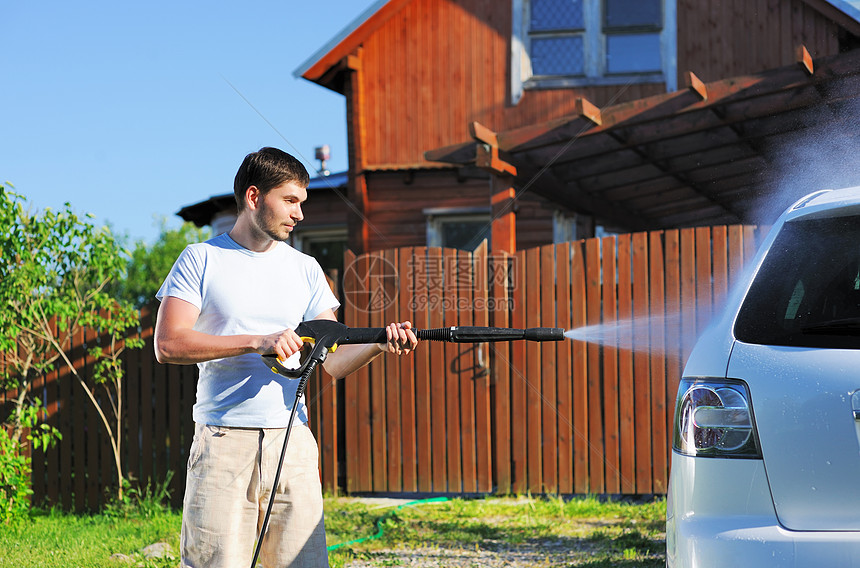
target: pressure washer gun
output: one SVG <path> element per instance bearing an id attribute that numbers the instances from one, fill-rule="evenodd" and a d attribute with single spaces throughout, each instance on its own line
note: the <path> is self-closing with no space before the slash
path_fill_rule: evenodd
<path id="1" fill-rule="evenodd" d="M 300 378 L 305 374 L 309 375 L 315 366 L 323 362 L 329 352 L 334 352 L 340 344 L 360 344 L 383 343 L 387 341 L 385 328 L 352 328 L 333 320 L 318 319 L 300 323 L 295 330 L 302 340 L 313 345 L 310 355 L 306 359 L 298 368 L 291 369 L 283 365 L 275 355 L 263 355 L 264 360 L 269 368 L 274 372 L 290 378 Z M 560 328 L 529 328 L 525 329 L 470 326 L 454 326 L 444 328 L 413 330 L 419 340 L 439 341 L 455 343 L 478 343 L 520 340 L 541 341 L 558 341 L 564 339 L 564 330 Z"/>
<path id="2" fill-rule="evenodd" d="M 300 379 L 296 391 L 296 398 L 289 418 L 279 462 L 275 474 L 272 492 L 273 496 L 277 486 L 297 408 L 309 378 L 316 366 L 324 361 L 328 353 L 336 350 L 339 344 L 366 344 L 387 342 L 386 328 L 352 328 L 333 320 L 318 319 L 302 322 L 296 327 L 295 331 L 303 341 L 313 345 L 310 355 L 306 359 L 297 369 L 286 368 L 274 353 L 262 355 L 263 360 L 272 371 L 287 377 Z M 564 331 L 560 328 L 531 328 L 525 329 L 466 326 L 455 326 L 444 328 L 413 330 L 419 340 L 440 341 L 458 343 L 478 343 L 520 340 L 541 341 L 558 341 L 564 339 Z M 251 566 L 256 567 L 272 508 L 275 499 L 270 499 L 259 534 Z"/>

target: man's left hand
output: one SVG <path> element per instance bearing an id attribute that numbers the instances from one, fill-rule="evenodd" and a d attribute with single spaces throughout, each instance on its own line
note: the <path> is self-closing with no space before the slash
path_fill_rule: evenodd
<path id="1" fill-rule="evenodd" d="M 391 323 L 386 328 L 387 343 L 385 345 L 387 352 L 399 355 L 412 353 L 418 343 L 418 339 L 413 331 L 411 322 L 408 321 L 400 323 Z"/>

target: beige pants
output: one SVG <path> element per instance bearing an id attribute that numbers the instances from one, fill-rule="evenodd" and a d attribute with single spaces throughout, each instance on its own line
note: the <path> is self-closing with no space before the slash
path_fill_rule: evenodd
<path id="1" fill-rule="evenodd" d="M 250 568 L 257 536 L 269 501 L 286 429 L 254 429 L 232 428 L 197 424 L 189 456 L 181 535 L 181 566 L 191 568 Z M 328 567 L 317 445 L 310 429 L 297 421 L 292 429 L 271 515 L 259 559 L 264 568 L 306 567 L 315 568 Z"/>

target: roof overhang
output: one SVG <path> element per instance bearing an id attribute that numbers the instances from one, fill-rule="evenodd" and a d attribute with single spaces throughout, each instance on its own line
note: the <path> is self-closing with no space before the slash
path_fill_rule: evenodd
<path id="1" fill-rule="evenodd" d="M 236 201 L 233 193 L 212 196 L 207 199 L 181 208 L 176 214 L 185 221 L 194 223 L 198 228 L 211 224 L 213 220 L 219 213 L 236 211 Z M 329 189 L 335 191 L 346 191 L 348 180 L 347 172 L 340 172 L 328 175 L 311 178 L 307 190 L 312 191 L 317 191 Z"/>
<path id="2" fill-rule="evenodd" d="M 183 207 L 175 214 L 185 221 L 194 223 L 198 227 L 203 227 L 211 224 L 214 217 L 220 213 L 236 209 L 236 203 L 234 195 L 231 193 L 222 195 L 213 196 L 203 201 Z"/>
<path id="3" fill-rule="evenodd" d="M 804 0 L 808 5 L 852 34 L 856 36 L 860 36 L 860 1 L 856 0 Z"/>
<path id="4" fill-rule="evenodd" d="M 340 65 L 341 61 L 353 53 L 357 47 L 378 29 L 404 5 L 412 0 L 377 0 L 356 18 L 294 70 L 293 75 L 297 78 L 301 77 L 340 92 L 339 84 L 333 81 L 330 71 Z"/>
<path id="5" fill-rule="evenodd" d="M 785 171 L 779 152 L 799 136 L 823 133 L 834 128 L 850 139 L 860 134 L 852 129 L 860 110 L 860 49 L 813 62 L 804 48 L 799 49 L 798 64 L 706 84 L 687 73 L 686 89 L 599 109 L 581 100 L 577 112 L 559 119 L 496 133 L 498 152 L 517 169 L 516 185 L 520 191 L 530 190 L 574 211 L 592 214 L 607 223 L 638 230 L 723 223 L 757 223 L 763 200 L 787 202 L 797 196 L 780 193 Z M 462 166 L 475 165 L 480 141 L 475 140 L 425 152 L 425 159 Z M 811 163 L 826 158 L 810 152 L 807 156 Z M 860 184 L 860 169 L 851 184 Z"/>

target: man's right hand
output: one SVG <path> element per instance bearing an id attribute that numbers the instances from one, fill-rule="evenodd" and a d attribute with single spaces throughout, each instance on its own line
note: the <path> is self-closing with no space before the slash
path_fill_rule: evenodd
<path id="1" fill-rule="evenodd" d="M 302 339 L 291 328 L 286 330 L 261 337 L 261 341 L 259 346 L 256 351 L 262 355 L 275 354 L 281 362 L 285 361 L 294 354 L 300 351 L 303 345 Z"/>
<path id="2" fill-rule="evenodd" d="M 284 360 L 301 349 L 303 343 L 294 330 L 285 330 L 268 335 L 254 335 L 250 334 L 217 336 L 197 331 L 193 328 L 201 312 L 197 307 L 186 301 L 178 298 L 168 296 L 163 298 L 158 313 L 155 329 L 155 351 L 157 359 L 160 363 L 191 364 L 252 353 L 267 354 L 276 354 L 278 358 Z"/>

